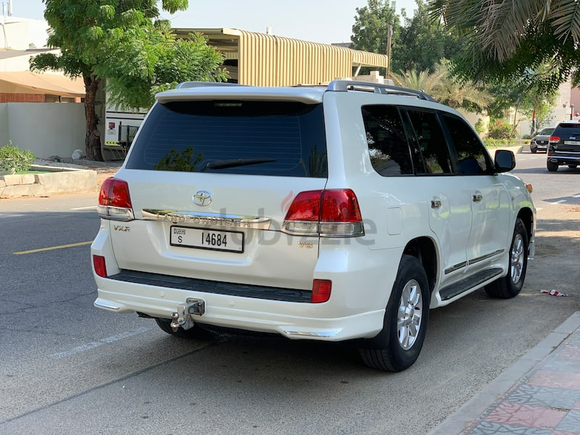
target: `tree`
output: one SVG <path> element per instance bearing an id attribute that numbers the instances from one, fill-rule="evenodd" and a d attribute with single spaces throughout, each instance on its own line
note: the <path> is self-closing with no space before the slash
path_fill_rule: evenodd
<path id="1" fill-rule="evenodd" d="M 482 82 L 487 81 L 516 80 L 521 77 L 525 77 L 529 83 L 533 83 L 547 90 L 554 90 L 572 74 L 574 85 L 580 81 L 580 71 L 574 69 L 580 62 L 580 52 L 577 48 L 580 41 L 580 3 L 576 0 L 529 0 L 525 1 L 507 0 L 432 0 L 430 7 L 431 13 L 434 18 L 443 20 L 447 29 L 457 32 L 465 43 L 464 49 L 455 64 L 454 70 L 464 78 L 472 79 Z M 543 65 L 549 66 L 540 73 L 536 72 Z"/>
<path id="2" fill-rule="evenodd" d="M 397 85 L 413 89 L 421 90 L 431 96 L 439 102 L 454 108 L 464 108 L 474 111 L 484 111 L 493 100 L 493 98 L 489 93 L 470 82 L 466 82 L 460 83 L 452 77 L 448 67 L 448 61 L 442 60 L 436 67 L 434 72 L 430 74 L 429 71 L 416 72 L 416 71 L 407 71 L 401 74 L 393 74 L 393 81 Z"/>
<path id="3" fill-rule="evenodd" d="M 555 102 L 558 93 L 554 91 L 548 91 L 536 83 L 530 84 L 525 80 L 513 81 L 494 83 L 488 86 L 489 91 L 494 97 L 494 102 L 489 106 L 488 110 L 491 117 L 496 118 L 505 118 L 509 111 L 513 113 L 512 122 L 514 131 L 522 117 L 531 120 L 535 120 L 536 126 L 532 126 L 532 130 L 539 128 L 544 124 L 550 120 L 550 116 L 551 108 Z"/>
<path id="4" fill-rule="evenodd" d="M 205 41 L 199 36 L 195 36 L 190 40 L 176 41 L 167 22 L 158 20 L 160 13 L 155 0 L 43 0 L 46 6 L 44 15 L 50 27 L 48 46 L 61 48 L 61 55 L 44 53 L 31 59 L 31 70 L 61 70 L 69 77 L 82 77 L 85 87 L 85 109 L 86 129 L 85 146 L 87 157 L 94 160 L 102 160 L 95 105 L 97 91 L 105 78 L 108 82 L 108 91 L 118 104 L 128 107 L 148 107 L 152 101 L 152 93 L 159 89 L 168 88 L 176 82 L 199 78 L 209 80 L 222 80 L 225 74 L 218 68 L 222 59 L 220 55 L 205 45 Z M 188 8 L 188 0 L 162 0 L 162 9 L 171 13 Z"/>
<path id="5" fill-rule="evenodd" d="M 392 47 L 391 54 L 395 50 L 401 27 L 399 17 L 396 13 L 396 4 L 394 1 L 389 5 L 385 0 L 368 0 L 368 5 L 361 8 L 356 8 L 357 16 L 355 16 L 355 23 L 352 28 L 352 34 L 351 39 L 354 49 L 377 53 L 388 54 L 388 37 L 389 25 L 391 25 L 393 30 L 392 41 Z"/>
<path id="6" fill-rule="evenodd" d="M 404 24 L 400 31 L 399 38 L 392 52 L 392 71 L 397 72 L 410 70 L 434 72 L 437 65 L 441 59 L 452 59 L 460 50 L 461 46 L 457 35 L 443 28 L 441 23 L 430 19 L 428 5 L 422 0 L 416 0 L 417 7 L 412 18 L 408 18 L 405 9 L 402 10 L 402 16 L 404 20 Z"/>

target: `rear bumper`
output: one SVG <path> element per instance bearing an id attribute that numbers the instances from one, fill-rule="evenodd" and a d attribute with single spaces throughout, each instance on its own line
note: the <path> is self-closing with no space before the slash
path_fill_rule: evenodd
<path id="1" fill-rule="evenodd" d="M 580 154 L 574 153 L 575 154 L 556 153 L 548 156 L 548 162 L 552 163 L 556 163 L 559 165 L 580 164 Z"/>
<path id="2" fill-rule="evenodd" d="M 203 315 L 192 316 L 192 320 L 197 323 L 251 331 L 277 333 L 289 338 L 334 341 L 341 341 L 359 338 L 372 338 L 382 330 L 385 310 L 398 265 L 394 258 L 400 258 L 400 250 L 376 250 L 371 252 L 366 245 L 347 240 L 322 241 L 314 270 L 309 280 L 311 286 L 313 279 L 332 280 L 332 291 L 329 301 L 322 303 L 311 303 L 311 287 L 267 287 L 273 282 L 272 275 L 275 271 L 262 267 L 268 279 L 252 279 L 239 274 L 231 274 L 233 266 L 221 265 L 221 274 L 208 273 L 194 261 L 188 277 L 178 276 L 169 267 L 158 267 L 154 273 L 119 268 L 112 246 L 107 225 L 105 223 L 92 244 L 91 254 L 105 257 L 108 277 L 104 278 L 93 273 L 98 291 L 98 297 L 94 304 L 98 308 L 120 313 L 138 312 L 153 317 L 170 319 L 188 299 L 201 300 L 206 309 Z M 348 249 L 339 249 L 349 243 Z M 229 282 L 221 281 L 230 278 Z"/>
<path id="3" fill-rule="evenodd" d="M 106 290 L 108 279 L 99 278 L 98 298 L 94 302 L 95 307 L 119 313 L 139 312 L 154 317 L 169 318 L 186 299 L 193 298 L 205 301 L 205 313 L 201 316 L 193 316 L 193 321 L 203 324 L 260 332 L 276 333 L 291 339 L 303 339 L 333 341 L 340 341 L 358 338 L 371 338 L 381 331 L 383 325 L 384 309 L 354 314 L 344 317 L 329 317 L 328 303 L 317 304 L 258 299 L 198 292 L 124 282 L 114 282 L 114 290 Z"/>

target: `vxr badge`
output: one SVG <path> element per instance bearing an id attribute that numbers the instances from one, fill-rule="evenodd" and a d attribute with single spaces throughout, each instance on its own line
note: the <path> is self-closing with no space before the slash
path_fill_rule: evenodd
<path id="1" fill-rule="evenodd" d="M 210 205 L 212 201 L 212 197 L 210 192 L 202 190 L 195 192 L 193 196 L 193 203 L 199 206 L 206 206 Z"/>

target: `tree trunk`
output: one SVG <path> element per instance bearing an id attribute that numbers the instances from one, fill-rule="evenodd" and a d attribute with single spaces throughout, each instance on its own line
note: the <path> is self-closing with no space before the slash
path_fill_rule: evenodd
<path id="1" fill-rule="evenodd" d="M 84 105 L 85 111 L 86 128 L 85 147 L 86 155 L 89 160 L 99 161 L 103 161 L 101 150 L 101 138 L 98 129 L 98 118 L 96 114 L 95 104 L 97 92 L 100 80 L 92 76 L 83 76 L 85 87 L 85 101 Z"/>

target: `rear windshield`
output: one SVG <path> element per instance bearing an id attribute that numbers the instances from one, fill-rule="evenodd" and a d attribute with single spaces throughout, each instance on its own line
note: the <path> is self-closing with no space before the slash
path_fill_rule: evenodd
<path id="1" fill-rule="evenodd" d="M 559 125 L 558 125 L 554 132 L 553 132 L 555 136 L 559 136 L 560 135 L 565 136 L 576 135 L 580 135 L 580 123 L 564 123 Z"/>
<path id="2" fill-rule="evenodd" d="M 322 106 L 295 102 L 227 101 L 180 101 L 155 105 L 141 129 L 128 158 L 126 168 L 133 169 L 240 174 L 301 177 L 327 177 L 326 144 Z"/>

